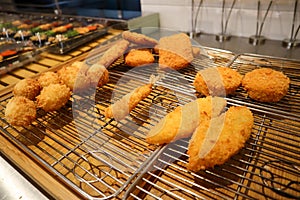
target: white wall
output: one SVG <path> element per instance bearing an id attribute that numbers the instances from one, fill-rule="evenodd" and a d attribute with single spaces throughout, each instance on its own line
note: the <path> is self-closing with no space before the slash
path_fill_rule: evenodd
<path id="1" fill-rule="evenodd" d="M 144 12 L 158 12 L 160 15 L 160 24 L 162 28 L 168 28 L 180 31 L 189 32 L 192 30 L 191 19 L 191 4 L 192 0 L 141 0 L 142 10 Z M 291 32 L 294 4 L 295 0 L 275 0 L 268 15 L 261 34 L 270 39 L 276 39 L 280 40 L 290 37 Z M 237 0 L 234 8 L 231 14 L 228 25 L 227 32 L 232 35 L 248 37 L 255 34 L 256 30 L 257 6 L 257 0 Z M 196 30 L 199 32 L 217 34 L 221 32 L 222 0 L 205 0 L 200 10 Z M 261 20 L 270 1 L 268 0 L 261 0 Z M 298 5 L 296 21 L 296 28 L 300 23 L 300 2 Z M 225 18 L 227 15 L 230 7 L 233 0 L 226 0 Z M 195 0 L 195 5 L 198 5 L 200 0 Z M 300 32 L 297 38 L 299 38 Z"/>

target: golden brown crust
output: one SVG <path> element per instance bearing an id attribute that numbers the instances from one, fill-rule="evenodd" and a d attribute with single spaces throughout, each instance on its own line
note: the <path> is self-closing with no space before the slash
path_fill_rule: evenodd
<path id="1" fill-rule="evenodd" d="M 201 121 L 206 120 L 219 115 L 223 110 L 226 105 L 226 100 L 222 98 L 218 97 L 210 97 L 212 96 L 204 98 L 200 98 L 185 105 L 177 107 L 175 110 L 169 113 L 157 124 L 150 130 L 146 137 L 146 142 L 153 144 L 160 144 L 169 143 L 178 139 L 188 137 L 190 136 Z"/>
<path id="2" fill-rule="evenodd" d="M 109 73 L 107 69 L 102 65 L 97 64 L 93 64 L 88 70 L 87 73 L 87 77 L 92 85 L 97 85 L 99 87 L 103 86 L 105 84 L 109 81 Z"/>
<path id="3" fill-rule="evenodd" d="M 241 85 L 242 77 L 238 72 L 230 68 L 224 67 L 210 67 L 199 71 L 196 76 L 193 83 L 196 90 L 198 92 L 206 96 L 225 96 L 231 94 L 233 94 L 240 85 Z"/>
<path id="4" fill-rule="evenodd" d="M 71 95 L 70 90 L 66 85 L 56 84 L 51 84 L 48 86 L 43 88 L 39 96 L 37 96 L 37 105 L 40 109 L 41 108 L 47 112 L 50 111 L 54 111 L 59 109 L 67 103 Z"/>
<path id="5" fill-rule="evenodd" d="M 243 107 L 230 107 L 226 113 L 219 116 L 210 120 L 206 120 L 201 121 L 199 125 L 193 134 L 188 147 L 189 162 L 187 166 L 188 169 L 194 171 L 202 170 L 213 167 L 216 165 L 220 165 L 224 163 L 232 156 L 238 152 L 244 145 L 250 136 L 254 120 L 252 112 L 246 107 L 242 106 Z"/>
<path id="6" fill-rule="evenodd" d="M 126 51 L 129 46 L 130 43 L 127 40 L 123 39 L 117 42 L 104 53 L 98 62 L 98 64 L 105 66 L 106 68 L 110 66 L 112 63 L 125 54 Z"/>
<path id="7" fill-rule="evenodd" d="M 136 32 L 124 31 L 122 34 L 123 39 L 127 40 L 132 43 L 144 46 L 151 47 L 155 46 L 158 42 L 158 41 L 154 39 L 143 34 L 137 33 Z"/>
<path id="8" fill-rule="evenodd" d="M 129 66 L 133 67 L 137 67 L 148 64 L 154 63 L 155 60 L 153 55 L 149 49 L 131 49 L 125 57 L 125 63 Z"/>
<path id="9" fill-rule="evenodd" d="M 250 72 L 246 73 L 242 81 L 242 85 L 247 92 L 250 98 L 262 102 L 277 102 L 281 100 L 287 93 L 289 88 L 290 80 L 288 77 L 281 72 L 268 68 L 259 68 L 261 69 L 256 69 Z"/>
<path id="10" fill-rule="evenodd" d="M 25 97 L 21 96 L 16 96 L 12 98 L 11 98 L 6 106 L 5 111 L 5 117 L 7 121 L 8 122 L 12 125 L 17 126 L 27 126 L 29 125 L 35 120 L 36 116 L 36 106 L 34 102 Z"/>
<path id="11" fill-rule="evenodd" d="M 60 83 L 60 79 L 57 73 L 53 72 L 45 72 L 43 73 L 39 76 L 38 81 L 40 85 L 42 88 L 47 86 L 51 84 L 58 84 Z"/>
<path id="12" fill-rule="evenodd" d="M 159 66 L 162 68 L 169 68 L 177 70 L 187 67 L 192 61 L 194 57 L 193 56 L 192 47 L 190 39 L 187 35 L 183 33 L 178 33 L 180 34 L 176 34 L 169 36 L 163 37 L 159 40 L 159 44 L 155 47 L 158 49 L 159 53 Z"/>
<path id="13" fill-rule="evenodd" d="M 192 52 L 194 57 L 198 56 L 198 54 L 199 56 L 201 51 L 199 47 L 192 47 Z"/>
<path id="14" fill-rule="evenodd" d="M 35 79 L 28 78 L 20 81 L 16 84 L 13 90 L 13 94 L 16 96 L 23 96 L 31 100 L 34 100 L 35 98 L 40 92 L 41 86 L 40 88 L 39 82 Z"/>

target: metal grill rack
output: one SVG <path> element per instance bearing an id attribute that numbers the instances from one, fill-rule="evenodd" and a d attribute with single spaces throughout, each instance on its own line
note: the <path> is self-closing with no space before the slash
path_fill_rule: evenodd
<path id="1" fill-rule="evenodd" d="M 110 74 L 110 82 L 101 88 L 97 89 L 95 96 L 74 94 L 68 104 L 58 111 L 46 113 L 38 109 L 38 119 L 29 127 L 11 127 L 4 118 L 4 110 L 8 101 L 12 96 L 11 91 L 2 95 L 0 100 L 1 130 L 14 144 L 29 154 L 35 161 L 43 166 L 76 192 L 86 198 L 103 199 L 115 198 L 150 199 L 205 199 L 209 198 L 226 199 L 237 199 L 284 198 L 288 197 L 299 198 L 299 179 L 300 175 L 299 166 L 299 134 L 300 130 L 299 109 L 299 85 L 300 75 L 296 69 L 300 66 L 300 62 L 250 55 L 235 55 L 229 52 L 207 48 L 208 54 L 213 56 L 221 55 L 212 60 L 205 56 L 197 57 L 188 68 L 176 72 L 172 71 L 164 74 L 153 89 L 150 95 L 137 106 L 126 119 L 119 122 L 105 119 L 102 114 L 104 108 L 116 99 L 140 85 L 147 83 L 151 74 L 158 75 L 162 74 L 155 65 L 151 67 L 132 70 L 120 59 L 109 68 Z M 251 137 L 243 149 L 222 166 L 196 173 L 187 171 L 185 167 L 187 160 L 186 151 L 189 139 L 183 139 L 169 145 L 161 147 L 147 144 L 144 138 L 150 128 L 161 118 L 175 107 L 186 103 L 197 97 L 191 84 L 198 70 L 208 67 L 222 65 L 227 65 L 238 70 L 242 74 L 251 70 L 251 66 L 241 68 L 244 64 L 265 65 L 262 61 L 266 62 L 268 67 L 274 67 L 278 66 L 292 79 L 291 88 L 287 97 L 277 104 L 261 104 L 248 99 L 242 89 L 238 90 L 236 95 L 227 97 L 228 107 L 234 105 L 246 105 L 253 111 L 255 118 L 255 124 Z"/>

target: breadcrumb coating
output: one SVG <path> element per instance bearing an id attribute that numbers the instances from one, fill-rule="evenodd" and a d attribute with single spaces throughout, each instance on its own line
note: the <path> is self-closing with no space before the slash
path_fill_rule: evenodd
<path id="1" fill-rule="evenodd" d="M 109 81 L 109 73 L 107 69 L 102 65 L 97 64 L 93 64 L 88 70 L 86 75 L 88 79 L 88 80 L 92 86 L 97 85 L 99 87 L 103 86 L 105 84 Z"/>
<path id="2" fill-rule="evenodd" d="M 247 92 L 250 98 L 262 102 L 277 102 L 281 100 L 287 93 L 289 88 L 290 80 L 286 75 L 281 72 L 268 68 L 259 68 L 261 69 L 256 69 L 251 71 L 251 72 L 246 73 L 242 81 L 242 85 L 243 87 Z"/>
<path id="3" fill-rule="evenodd" d="M 211 97 L 199 98 L 196 100 L 182 106 L 178 106 L 175 110 L 169 113 L 152 128 L 149 132 L 146 137 L 146 142 L 153 144 L 160 144 L 169 143 L 181 138 L 185 138 L 191 136 L 191 135 L 201 121 L 205 121 L 209 120 L 213 117 L 218 116 L 222 112 L 226 105 L 226 100 L 220 97 Z"/>
<path id="4" fill-rule="evenodd" d="M 190 170 L 194 171 L 203 170 L 214 167 L 214 166 L 223 164 L 232 156 L 237 153 L 240 149 L 244 147 L 246 141 L 249 139 L 254 122 L 253 114 L 246 106 L 242 106 L 240 107 L 230 107 L 227 112 L 217 117 L 210 120 L 202 120 L 197 128 L 194 133 L 190 141 L 188 149 L 189 161 L 187 167 Z"/>
<path id="5" fill-rule="evenodd" d="M 65 105 L 68 101 L 70 97 L 71 93 L 69 88 L 65 85 L 57 84 L 51 84 L 48 86 L 43 88 L 39 96 L 37 96 L 37 105 L 40 109 L 41 108 L 47 112 L 50 111 L 54 111 L 59 109 Z"/>
<path id="6" fill-rule="evenodd" d="M 226 67 L 212 67 L 201 70 L 197 73 L 193 83 L 196 90 L 197 91 L 202 94 L 206 96 L 225 96 L 231 94 L 233 94 L 240 85 L 241 85 L 242 77 L 238 72 L 230 68 Z"/>
<path id="7" fill-rule="evenodd" d="M 135 67 L 143 66 L 144 65 L 154 63 L 155 60 L 153 55 L 149 49 L 131 49 L 125 57 L 125 62 L 128 66 Z"/>
<path id="8" fill-rule="evenodd" d="M 39 76 L 38 81 L 40 85 L 42 88 L 47 86 L 51 84 L 58 84 L 60 83 L 60 79 L 57 73 L 53 72 L 45 72 L 43 73 Z"/>
<path id="9" fill-rule="evenodd" d="M 144 46 L 152 47 L 156 45 L 159 42 L 156 39 L 149 37 L 143 34 L 137 33 L 135 32 L 125 31 L 121 33 L 124 40 L 125 39 L 132 43 Z"/>
<path id="10" fill-rule="evenodd" d="M 17 126 L 27 126 L 31 124 L 36 118 L 36 104 L 31 100 L 25 97 L 21 96 L 16 96 L 12 98 L 11 98 L 6 106 L 5 111 L 5 117 L 7 121 L 8 122 L 12 125 Z"/>
<path id="11" fill-rule="evenodd" d="M 35 79 L 30 78 L 26 78 L 26 79 L 21 80 L 14 86 L 13 93 L 16 96 L 23 96 L 33 101 L 40 92 L 41 88 L 39 82 Z"/>

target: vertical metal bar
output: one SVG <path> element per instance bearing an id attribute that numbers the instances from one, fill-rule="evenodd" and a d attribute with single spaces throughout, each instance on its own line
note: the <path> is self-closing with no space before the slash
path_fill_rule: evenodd
<path id="1" fill-rule="evenodd" d="M 269 4 L 267 10 L 261 23 L 259 32 L 259 36 L 261 36 L 261 34 L 265 21 L 270 9 L 273 2 L 272 0 L 269 2 Z"/>
<path id="2" fill-rule="evenodd" d="M 258 31 L 260 22 L 260 0 L 258 0 L 257 10 L 257 14 L 256 29 L 256 37 L 258 35 Z"/>
<path id="3" fill-rule="evenodd" d="M 233 0 L 229 13 L 226 19 L 224 31 L 225 34 L 227 32 L 227 28 L 230 16 L 232 12 L 234 6 L 236 2 L 236 0 Z"/>
<path id="4" fill-rule="evenodd" d="M 291 35 L 290 39 L 293 40 L 295 40 L 298 32 L 299 30 L 300 25 L 298 26 L 295 36 L 294 35 L 295 23 L 297 10 L 298 4 L 298 0 L 295 0 L 295 3 L 293 17 L 292 26 Z"/>
<path id="5" fill-rule="evenodd" d="M 225 0 L 223 0 L 222 5 L 222 10 L 221 25 L 221 33 L 224 34 L 224 21 L 225 7 Z"/>

